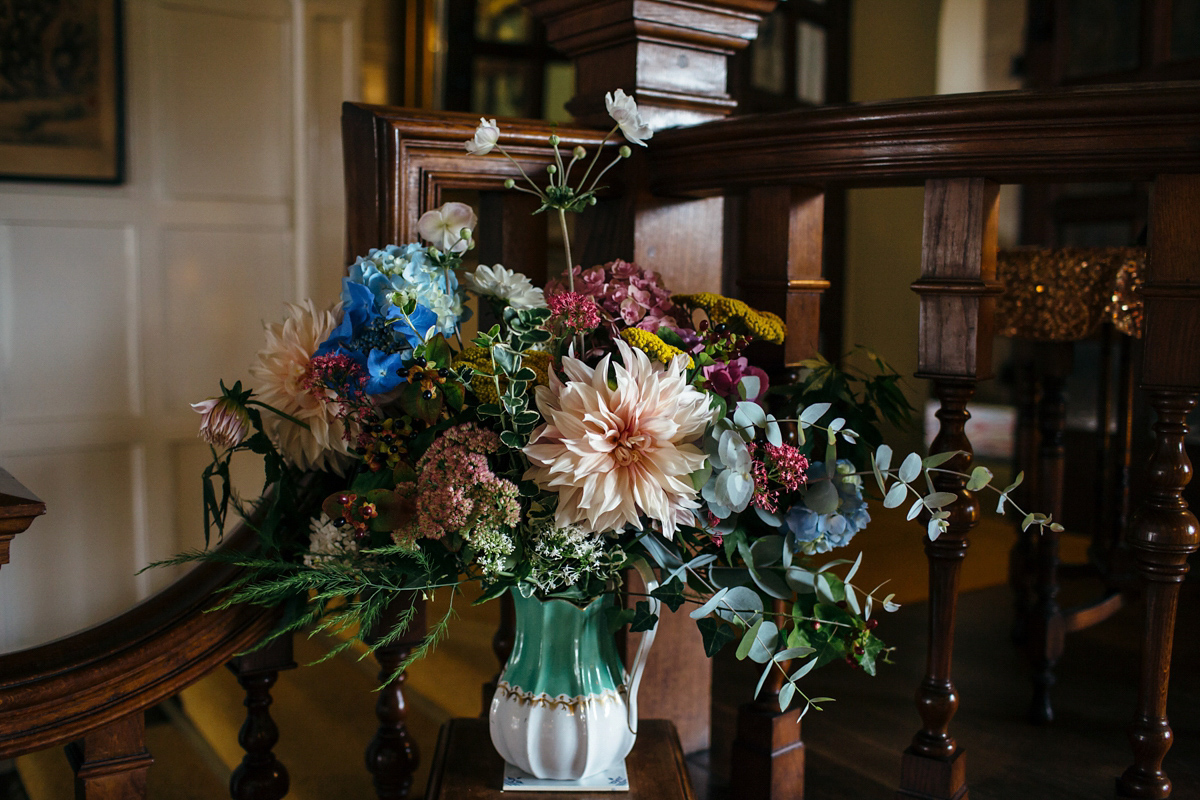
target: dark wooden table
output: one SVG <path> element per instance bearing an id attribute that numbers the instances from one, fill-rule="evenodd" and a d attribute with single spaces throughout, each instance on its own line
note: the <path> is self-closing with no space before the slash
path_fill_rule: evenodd
<path id="1" fill-rule="evenodd" d="M 668 720 L 641 720 L 636 743 L 626 762 L 630 785 L 629 791 L 624 793 L 594 792 L 580 793 L 501 791 L 504 763 L 491 743 L 487 720 L 478 718 L 455 718 L 441 727 L 425 796 L 426 800 L 565 800 L 695 800 L 678 735 L 674 725 Z"/>

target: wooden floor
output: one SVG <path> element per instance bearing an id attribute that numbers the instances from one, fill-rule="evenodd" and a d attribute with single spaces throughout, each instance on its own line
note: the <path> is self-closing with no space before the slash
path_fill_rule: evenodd
<path id="1" fill-rule="evenodd" d="M 967 771 L 971 800 L 1113 798 L 1115 778 L 1132 760 L 1125 733 L 1135 704 L 1141 606 L 1134 605 L 1096 628 L 1069 635 L 1054 694 L 1057 721 L 1039 728 L 1025 722 L 1029 695 L 1026 663 L 1009 638 L 1010 596 L 1005 586 L 966 593 L 961 599 L 954 673 L 962 703 L 951 729 L 968 756 Z M 806 800 L 892 798 L 899 774 L 900 755 L 920 723 L 911 700 L 924 668 L 925 604 L 906 606 L 886 621 L 886 640 L 907 643 L 875 679 L 835 664 L 808 677 L 805 690 L 839 698 L 821 713 L 811 712 L 802 723 L 807 750 Z M 1200 636 L 1200 599 L 1193 593 L 1180 610 L 1169 703 L 1175 741 L 1164 767 L 1174 781 L 1176 800 L 1200 799 Z M 718 783 L 703 787 L 711 800 L 737 797 Z"/>

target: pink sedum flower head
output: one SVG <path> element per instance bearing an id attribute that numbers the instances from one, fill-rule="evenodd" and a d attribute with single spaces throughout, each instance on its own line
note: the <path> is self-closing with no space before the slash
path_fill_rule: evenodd
<path id="1" fill-rule="evenodd" d="M 342 315 L 340 304 L 328 311 L 316 311 L 310 299 L 300 304 L 287 304 L 288 314 L 283 323 L 266 326 L 266 346 L 258 354 L 258 362 L 250 368 L 250 373 L 258 382 L 257 396 L 259 400 L 306 423 L 308 429 L 268 412 L 263 416 L 267 431 L 286 460 L 299 469 L 331 469 L 341 474 L 352 461 L 344 434 L 344 422 L 339 417 L 340 404 L 330 391 L 312 386 L 309 376 L 311 357 L 337 325 Z"/>
<path id="2" fill-rule="evenodd" d="M 523 477 L 559 494 L 555 522 L 560 527 L 578 523 L 586 532 L 609 532 L 631 526 L 641 531 L 643 515 L 658 523 L 666 536 L 672 536 L 679 525 L 694 522 L 693 511 L 701 507 L 690 474 L 702 468 L 707 458 L 697 445 L 712 417 L 707 395 L 686 382 L 687 356 L 678 356 L 664 369 L 656 368 L 645 354 L 618 339 L 614 342 L 623 363 L 614 363 L 609 352 L 594 370 L 578 359 L 564 356 L 562 366 L 569 379 L 564 383 L 552 371 L 549 387 L 536 387 L 536 403 L 547 422 L 537 430 L 523 451 L 532 465 Z M 615 385 L 609 384 L 610 367 Z"/>
<path id="3" fill-rule="evenodd" d="M 495 119 L 488 120 L 481 117 L 480 122 L 472 138 L 465 143 L 466 152 L 471 155 L 484 155 L 490 152 L 497 144 L 500 132 Z"/>
<path id="4" fill-rule="evenodd" d="M 463 253 L 468 249 L 470 242 L 470 233 L 476 226 L 477 218 L 473 209 L 468 204 L 452 202 L 423 214 L 418 221 L 418 231 L 421 237 L 443 252 Z M 467 236 L 463 236 L 464 229 L 468 231 Z"/>
<path id="5" fill-rule="evenodd" d="M 622 89 L 618 89 L 613 93 L 606 93 L 606 107 L 609 114 L 620 128 L 625 138 L 632 143 L 647 147 L 645 140 L 651 138 L 654 130 L 643 120 L 634 98 L 625 94 Z"/>
<path id="6" fill-rule="evenodd" d="M 250 429 L 250 420 L 246 408 L 229 397 L 207 399 L 190 407 L 202 415 L 199 437 L 214 447 L 229 449 L 236 446 L 244 440 Z"/>

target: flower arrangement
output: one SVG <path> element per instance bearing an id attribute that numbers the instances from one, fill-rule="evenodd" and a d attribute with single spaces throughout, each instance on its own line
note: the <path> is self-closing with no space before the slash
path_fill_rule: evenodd
<path id="1" fill-rule="evenodd" d="M 206 525 L 223 526 L 229 506 L 254 518 L 262 546 L 254 556 L 234 556 L 248 571 L 223 602 L 275 604 L 299 598 L 305 608 L 282 630 L 370 631 L 395 593 L 480 584 L 484 601 L 514 589 L 523 597 L 562 598 L 582 606 L 601 595 L 627 594 L 609 613 L 612 629 L 648 630 L 656 624 L 651 597 L 676 610 L 690 602 L 708 655 L 736 642 L 737 654 L 783 674 L 780 708 L 801 697 L 806 711 L 816 703 L 799 686 L 805 673 L 839 659 L 872 674 L 889 650 L 876 635 L 875 610 L 895 611 L 893 597 L 854 583 L 861 558 L 820 561 L 813 557 L 846 546 L 869 522 L 863 477 L 872 476 L 888 508 L 911 500 L 909 518 L 925 513 L 930 538 L 944 531 L 953 493 L 921 491 L 915 484 L 954 454 L 910 455 L 895 469 L 877 426 L 880 420 L 899 421 L 909 412 L 893 371 L 875 356 L 876 373 L 851 374 L 818 357 L 805 364 L 799 384 L 776 388 L 746 354 L 750 342 L 782 343 L 786 329 L 779 317 L 714 293 L 672 294 L 659 275 L 620 259 L 586 269 L 572 263 L 565 215 L 594 205 L 599 179 L 631 150 L 621 145 L 611 163 L 596 171 L 605 144 L 591 157 L 578 146 L 565 161 L 552 135 L 555 157 L 546 186 L 529 179 L 506 186 L 534 194 L 560 218 L 567 248 L 567 270 L 543 289 L 501 264 L 462 271 L 462 255 L 474 247 L 475 213 L 466 205 L 451 202 L 422 216 L 417 227 L 424 242 L 374 249 L 350 266 L 338 303 L 322 311 L 309 302 L 290 306 L 284 323 L 268 326 L 250 391 L 237 385 L 194 407 L 202 414 L 201 435 L 213 446 L 213 463 L 204 473 Z M 251 509 L 231 496 L 229 459 L 250 450 L 265 458 L 265 496 Z M 643 146 L 651 136 L 632 99 L 619 90 L 607 99 L 615 126 L 630 143 Z M 464 342 L 465 291 L 491 308 L 498 322 Z M 503 149 L 496 121 L 483 119 L 465 149 L 479 156 Z M 655 573 L 659 585 L 643 597 L 629 591 L 622 575 L 634 566 Z M 409 658 L 419 658 L 444 634 L 448 613 Z M 981 466 L 969 477 L 972 491 L 988 485 L 991 475 Z M 402 616 L 398 628 L 372 641 L 386 644 L 410 621 Z M 1055 525 L 1049 518 L 1028 514 L 1025 525 Z"/>

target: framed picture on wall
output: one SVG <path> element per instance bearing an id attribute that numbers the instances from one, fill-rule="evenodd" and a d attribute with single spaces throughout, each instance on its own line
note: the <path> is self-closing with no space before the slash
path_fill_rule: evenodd
<path id="1" fill-rule="evenodd" d="M 0 6 L 0 179 L 117 183 L 124 179 L 124 166 L 121 49 L 121 0 L 9 0 Z"/>

